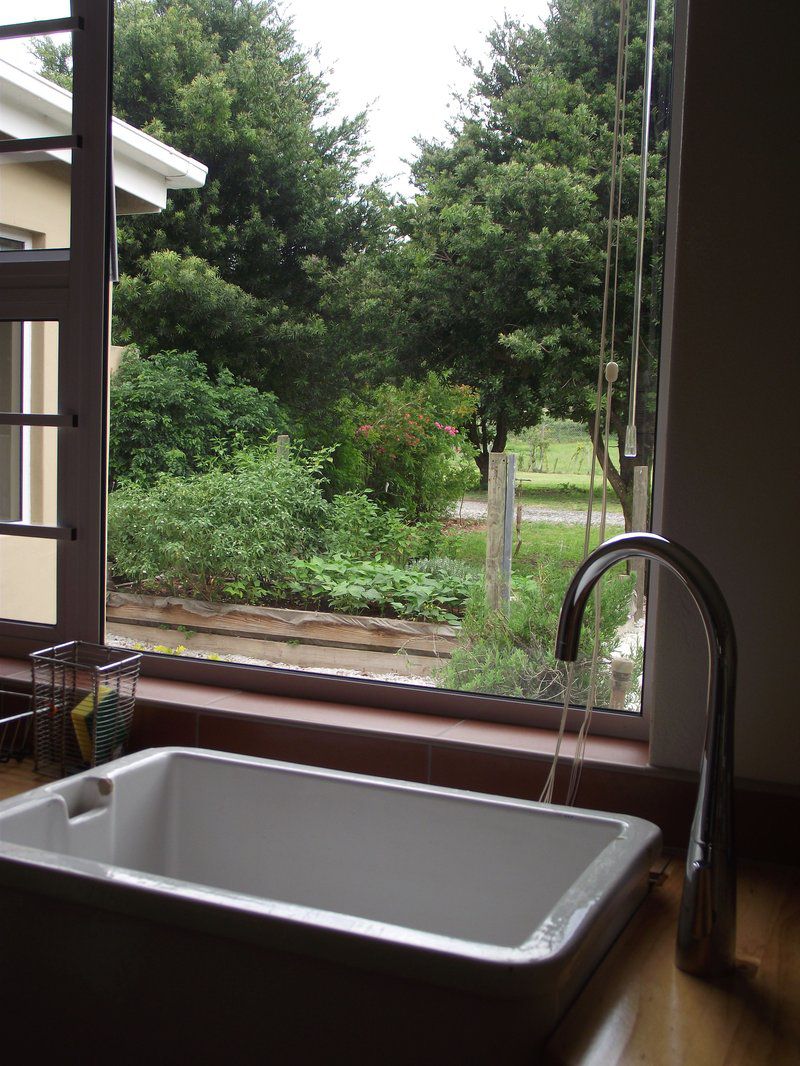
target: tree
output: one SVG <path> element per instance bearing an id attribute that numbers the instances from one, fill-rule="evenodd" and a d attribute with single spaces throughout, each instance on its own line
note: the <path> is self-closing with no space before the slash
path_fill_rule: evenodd
<path id="1" fill-rule="evenodd" d="M 143 360 L 135 349 L 128 349 L 111 381 L 111 410 L 109 452 L 109 478 L 112 489 L 124 480 L 149 485 L 162 473 L 182 477 L 205 470 L 219 455 L 262 444 L 267 439 L 287 429 L 287 419 L 272 395 L 235 380 L 228 370 L 221 369 L 216 381 L 211 380 L 205 367 L 194 353 L 162 352 Z"/>
<path id="2" fill-rule="evenodd" d="M 296 44 L 291 25 L 272 0 L 117 0 L 115 22 L 114 111 L 120 117 L 209 165 L 208 179 L 203 190 L 174 190 L 163 213 L 120 219 L 120 263 L 126 277 L 116 300 L 116 340 L 136 340 L 145 355 L 177 347 L 192 348 L 211 368 L 226 366 L 259 387 L 271 389 L 301 412 L 327 400 L 346 384 L 337 368 L 327 365 L 317 314 L 319 292 L 305 261 L 314 256 L 335 271 L 348 249 L 361 249 L 369 240 L 381 194 L 358 183 L 358 170 L 363 154 L 364 114 L 335 123 L 329 119 L 335 101 L 322 77 L 312 71 L 312 58 Z M 65 50 L 46 44 L 38 49 L 44 75 L 64 80 L 69 67 Z M 179 337 L 182 322 L 191 323 L 191 337 Z"/>
<path id="3" fill-rule="evenodd" d="M 373 350 L 373 365 L 399 374 L 435 370 L 478 391 L 480 399 L 471 437 L 485 482 L 490 451 L 504 450 L 509 432 L 535 425 L 543 410 L 593 428 L 610 180 L 619 5 L 612 0 L 556 0 L 542 29 L 507 19 L 490 33 L 488 62 L 472 64 L 474 83 L 445 142 L 421 142 L 413 172 L 418 194 L 395 212 L 386 252 L 351 255 L 345 271 L 329 281 L 325 299 L 338 308 L 354 307 L 350 328 L 361 334 L 361 347 Z M 612 432 L 621 444 L 626 422 L 643 64 L 644 11 L 631 12 L 628 97 L 624 151 L 620 240 L 620 280 L 613 351 L 621 370 L 611 416 Z M 666 145 L 664 112 L 669 69 L 670 5 L 661 5 L 656 63 L 656 127 L 650 161 L 647 273 L 653 283 L 646 292 L 643 314 L 644 353 L 640 370 L 639 464 L 650 460 L 659 303 L 660 231 L 664 210 Z M 632 467 L 620 449 L 619 461 L 610 463 L 610 478 L 630 522 Z M 383 338 L 375 306 L 384 310 Z"/>

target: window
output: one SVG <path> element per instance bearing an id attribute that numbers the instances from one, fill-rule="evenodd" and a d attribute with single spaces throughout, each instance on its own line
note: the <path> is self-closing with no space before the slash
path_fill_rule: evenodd
<path id="1" fill-rule="evenodd" d="M 564 258 L 560 292 L 580 292 L 597 268 L 581 251 L 581 230 L 603 222 L 598 203 L 585 218 L 591 182 L 540 188 L 535 182 L 568 174 L 568 160 L 542 161 L 549 137 L 512 130 L 509 137 L 529 141 L 528 157 L 512 157 L 502 173 L 492 171 L 486 143 L 504 113 L 486 71 L 486 94 L 443 154 L 430 145 L 416 172 L 420 201 L 394 216 L 381 215 L 380 198 L 352 176 L 357 141 L 329 142 L 309 119 L 272 159 L 266 205 L 239 227 L 220 178 L 226 159 L 214 157 L 215 183 L 207 193 L 174 192 L 175 212 L 124 222 L 123 255 L 138 257 L 116 296 L 118 342 L 138 345 L 145 358 L 128 351 L 112 388 L 111 561 L 114 583 L 109 600 L 109 636 L 149 647 L 187 645 L 189 656 L 154 654 L 145 667 L 152 673 L 350 702 L 406 707 L 401 665 L 417 710 L 546 724 L 557 720 L 563 681 L 549 654 L 560 583 L 580 556 L 580 526 L 571 521 L 532 528 L 523 509 L 519 548 L 512 551 L 511 618 L 482 614 L 480 586 L 487 548 L 483 531 L 458 521 L 460 491 L 449 501 L 457 512 L 444 534 L 426 519 L 442 501 L 428 501 L 432 480 L 467 489 L 470 476 L 487 475 L 492 440 L 505 453 L 516 453 L 523 490 L 576 461 L 588 404 L 539 374 L 542 321 L 528 330 L 494 322 L 491 364 L 525 367 L 526 378 L 510 378 L 503 403 L 491 406 L 492 382 L 480 377 L 480 343 L 468 371 L 452 369 L 469 338 L 457 337 L 459 293 L 449 266 L 461 238 L 473 240 L 476 261 L 493 262 L 484 234 L 504 234 L 502 270 L 494 279 L 496 293 L 508 291 L 522 254 L 547 257 L 546 234 L 575 231 L 575 254 Z M 60 396 L 57 418 L 77 417 L 78 427 L 58 426 L 61 477 L 78 476 L 85 511 L 58 501 L 66 542 L 61 545 L 57 628 L 65 637 L 78 635 L 66 599 L 92 602 L 83 633 L 97 627 L 102 598 L 102 411 L 106 370 L 95 346 L 91 371 L 69 405 Z M 407 270 L 409 247 L 434 249 L 416 289 L 385 295 L 381 262 Z M 198 231 L 209 219 L 219 219 L 219 260 L 204 259 L 174 231 L 182 218 Z M 648 352 L 657 353 L 660 245 L 656 226 L 649 247 Z M 615 619 L 604 637 L 607 660 L 628 614 L 633 577 L 622 575 L 606 596 Z M 496 40 L 492 72 L 500 81 L 530 39 L 510 24 Z M 416 338 L 389 374 L 378 375 L 388 350 L 386 324 L 371 321 L 376 290 L 396 336 Z M 548 292 L 537 294 L 555 347 L 565 322 L 584 313 L 579 301 L 547 318 Z M 460 154 L 472 153 L 475 173 L 464 196 L 447 201 Z M 298 193 L 282 231 L 266 207 L 279 187 Z M 624 704 L 605 721 L 607 732 L 644 731 L 640 714 L 627 712 Z M 76 334 L 61 314 L 59 377 L 64 384 Z M 176 148 L 214 154 L 218 139 L 197 127 Z M 115 103 L 121 114 L 142 123 L 161 117 L 127 96 Z M 630 512 L 635 463 L 621 462 L 618 487 Z M 73 259 L 77 229 L 81 153 L 73 152 Z M 555 86 L 572 102 L 567 114 L 581 132 L 576 81 Z M 223 535 L 193 551 L 192 521 Z M 569 471 L 585 500 L 591 456 L 584 444 L 585 470 Z M 258 292 L 248 289 L 254 266 L 268 262 L 270 275 Z M 75 43 L 75 129 L 80 123 L 81 67 Z M 523 320 L 531 285 L 521 285 L 511 318 Z M 269 100 L 253 100 L 254 123 L 275 115 Z M 582 374 L 596 345 L 584 332 L 579 342 Z M 466 292 L 481 292 L 481 278 L 466 271 L 457 281 Z M 452 294 L 451 307 L 427 308 L 423 296 Z M 105 297 L 95 288 L 94 338 L 104 314 Z M 517 233 L 517 208 L 501 213 L 515 196 L 529 214 Z M 205 304 L 226 309 L 223 327 L 205 317 Z M 232 377 L 219 354 L 224 345 L 240 360 Z M 654 408 L 654 380 L 639 379 L 649 398 L 639 410 Z M 539 71 L 545 97 L 553 97 L 553 71 Z M 120 11 L 120 62 L 131 62 Z M 302 61 L 288 44 L 282 76 Z M 90 472 L 77 476 L 76 457 L 91 454 Z M 271 313 L 296 298 L 296 310 L 284 320 Z M 182 294 L 168 308 L 157 300 L 167 290 Z M 155 421 L 135 417 L 143 396 Z M 237 503 L 225 528 L 220 501 Z M 257 376 L 266 352 L 273 360 L 268 378 Z M 147 598 L 169 594 L 168 614 Z M 624 329 L 611 350 L 624 362 Z M 234 664 L 216 661 L 235 643 Z M 119 78 L 123 95 L 142 81 Z M 617 680 L 603 672 L 609 702 Z M 274 439 L 266 451 L 258 442 L 265 429 Z M 278 669 L 260 669 L 251 660 L 276 662 Z M 163 19 L 161 33 L 184 31 Z M 635 211 L 626 200 L 626 234 Z M 388 668 L 375 669 L 375 655 L 384 655 Z M 497 103 L 488 123 L 477 121 Z M 171 552 L 174 573 L 162 564 Z"/>
<path id="2" fill-rule="evenodd" d="M 357 180 L 344 196 L 330 159 L 324 196 L 307 225 L 301 200 L 284 235 L 267 249 L 267 230 L 282 233 L 270 179 L 263 180 L 264 200 L 238 181 L 234 122 L 225 155 L 178 122 L 170 131 L 181 147 L 206 144 L 214 159 L 214 185 L 180 199 L 181 209 L 162 219 L 125 222 L 122 269 L 131 272 L 115 298 L 118 341 L 134 345 L 112 383 L 109 636 L 162 654 L 150 668 L 177 676 L 230 677 L 218 659 L 239 661 L 235 684 L 257 663 L 274 664 L 264 686 L 364 702 L 408 701 L 386 683 L 414 685 L 414 706 L 459 708 L 509 720 L 556 720 L 558 706 L 532 712 L 532 702 L 560 702 L 565 680 L 550 652 L 563 576 L 581 557 L 583 534 L 572 500 L 587 501 L 592 447 L 586 432 L 599 320 L 600 274 L 581 250 L 584 233 L 600 231 L 604 207 L 590 187 L 608 185 L 608 115 L 599 139 L 580 127 L 589 95 L 576 70 L 563 76 L 537 59 L 537 33 L 510 19 L 495 37 L 482 74 L 475 70 L 471 111 L 443 146 L 422 149 L 406 207 L 373 240 L 376 215 Z M 670 26 L 661 20 L 652 139 L 652 189 L 639 386 L 639 459 L 613 456 L 610 525 L 646 527 L 655 407 Z M 470 479 L 488 475 L 491 448 L 516 455 L 521 524 L 512 534 L 511 618 L 484 612 L 479 602 L 487 551 L 486 532 L 457 518 L 482 518 L 488 502 Z M 635 586 L 641 613 L 645 575 L 611 576 L 605 594 L 600 701 L 618 707 L 607 728 L 642 729 L 630 678 L 642 672 L 642 621 L 629 615 Z M 606 351 L 624 366 L 628 357 L 639 108 L 642 71 L 632 72 L 621 170 L 625 175 L 619 262 L 625 274 Z M 141 93 L 122 12 L 118 21 L 120 114 L 174 122 L 171 102 Z M 316 157 L 295 152 L 314 130 L 294 120 L 297 137 L 284 147 L 279 174 L 267 150 L 248 164 L 275 177 L 290 200 L 294 168 L 304 176 L 306 202 L 314 205 Z M 227 225 L 215 259 L 206 239 L 190 249 L 175 224 L 190 209 Z M 538 126 L 559 120 L 603 150 L 582 174 L 580 154 Z M 429 498 L 435 480 L 448 485 L 455 514 L 443 537 L 428 519 L 443 502 Z M 597 2 L 604 79 L 615 44 L 611 6 Z M 256 304 L 275 309 L 297 300 L 291 329 L 273 330 Z M 548 42 L 570 56 L 569 19 L 547 25 Z M 625 374 L 613 405 L 612 442 L 625 433 Z M 203 302 L 229 301 L 239 309 L 223 325 L 207 317 Z M 406 290 L 391 289 L 390 271 L 406 277 L 427 256 L 424 269 Z M 529 508 L 545 501 L 563 520 L 529 522 Z M 551 231 L 577 242 L 563 258 L 546 244 Z M 256 126 L 272 121 L 256 101 L 241 101 Z M 542 369 L 539 348 L 545 334 L 558 367 Z M 644 36 L 643 4 L 631 12 L 631 37 Z M 534 260 L 557 279 L 539 292 Z M 355 159 L 353 143 L 331 137 L 343 159 Z M 266 455 L 255 444 L 265 432 L 277 440 Z M 513 93 L 531 72 L 529 100 Z M 343 230 L 358 237 L 330 250 Z M 308 302 L 318 310 L 312 328 L 304 312 Z M 217 375 L 223 364 L 234 376 L 225 385 Z M 281 83 L 280 58 L 269 77 Z M 161 23 L 165 41 L 177 29 Z M 580 386 L 569 386 L 578 365 Z"/>
<path id="3" fill-rule="evenodd" d="M 44 85 L 42 92 L 51 94 L 36 112 L 21 108 L 26 75 L 16 67 L 1 67 L 5 84 L 0 112 L 3 138 L 0 142 L 0 222 L 6 235 L 0 257 L 0 361 L 4 392 L 0 422 L 4 441 L 3 474 L 5 513 L 0 519 L 0 614 L 4 647 L 19 654 L 68 634 L 73 638 L 95 640 L 101 637 L 104 587 L 104 486 L 106 357 L 108 328 L 108 271 L 109 99 L 110 7 L 74 0 L 71 15 L 34 24 L 0 27 L 0 41 L 53 32 L 72 34 L 75 66 L 74 96 Z M 46 115 L 52 120 L 60 102 L 66 114 L 63 131 L 36 128 Z M 16 237 L 19 232 L 31 234 L 30 241 Z"/>

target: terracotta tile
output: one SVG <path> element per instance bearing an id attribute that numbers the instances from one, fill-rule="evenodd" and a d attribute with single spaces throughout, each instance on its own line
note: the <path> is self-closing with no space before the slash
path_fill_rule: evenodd
<path id="1" fill-rule="evenodd" d="M 527 799 L 538 799 L 549 770 L 548 760 L 438 744 L 432 746 L 430 780 L 433 784 L 464 789 L 496 795 L 504 795 Z M 567 777 L 562 769 L 559 779 Z"/>
<path id="2" fill-rule="evenodd" d="M 299 722 L 348 729 L 420 737 L 437 736 L 443 734 L 455 724 L 452 719 L 422 714 L 369 708 L 346 704 L 338 704 L 320 701 L 302 700 L 243 692 L 237 692 L 214 704 L 214 712 L 227 711 L 277 720 Z"/>
<path id="3" fill-rule="evenodd" d="M 514 751 L 552 755 L 555 751 L 557 735 L 554 731 L 529 727 L 478 721 L 463 721 L 455 724 L 442 735 L 442 739 L 492 749 L 502 748 L 510 752 Z M 648 765 L 648 746 L 644 742 L 614 738 L 590 736 L 587 746 L 587 760 L 643 766 Z M 575 749 L 575 734 L 566 733 L 561 746 L 561 754 L 566 757 L 572 757 Z"/>
<path id="4" fill-rule="evenodd" d="M 137 702 L 134 714 L 128 750 L 136 751 L 151 747 L 178 745 L 196 747 L 197 723 L 197 712 L 166 707 L 159 707 Z"/>
<path id="5" fill-rule="evenodd" d="M 137 687 L 137 699 L 150 704 L 168 705 L 199 708 L 211 706 L 234 694 L 230 688 L 194 684 L 164 679 L 142 677 Z"/>
<path id="6" fill-rule="evenodd" d="M 337 730 L 275 724 L 249 718 L 202 714 L 199 721 L 199 745 L 203 747 L 332 768 L 409 780 L 427 781 L 429 751 L 426 744 L 409 741 L 359 735 Z"/>

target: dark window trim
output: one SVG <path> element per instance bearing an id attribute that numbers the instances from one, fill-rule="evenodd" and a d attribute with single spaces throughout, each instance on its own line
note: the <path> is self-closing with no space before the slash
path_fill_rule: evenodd
<path id="1" fill-rule="evenodd" d="M 105 471 L 107 441 L 108 233 L 104 221 L 108 213 L 97 208 L 106 202 L 110 161 L 110 101 L 106 107 L 105 159 L 101 159 L 101 142 L 91 137 L 73 161 L 73 246 L 71 274 L 102 303 L 102 358 L 98 353 L 100 316 L 95 315 L 92 323 L 73 323 L 69 345 L 78 345 L 82 328 L 91 334 L 91 343 L 82 348 L 95 354 L 84 361 L 86 374 L 77 396 L 66 380 L 60 408 L 90 413 L 82 422 L 79 452 L 60 469 L 60 478 L 78 457 L 85 472 L 62 521 L 78 528 L 79 553 L 69 552 L 69 541 L 59 547 L 59 624 L 55 627 L 0 623 L 0 652 L 22 657 L 54 637 L 103 640 L 105 625 Z M 510 698 L 282 669 L 151 654 L 144 655 L 142 675 L 277 696 L 522 725 L 555 730 L 561 720 L 562 707 Z M 111 6 L 86 0 L 73 0 L 73 13 L 96 17 L 100 7 L 108 21 L 109 36 L 104 49 L 96 36 L 93 47 L 86 45 L 90 33 L 75 33 L 74 129 L 93 112 L 96 121 L 100 102 L 109 101 Z M 642 714 L 601 710 L 593 722 L 593 734 L 638 739 L 649 738 L 652 685 L 646 649 Z M 78 269 L 75 253 L 80 225 L 90 226 L 92 239 L 85 242 L 86 253 Z M 582 708 L 569 709 L 566 730 L 575 732 L 585 717 Z M 671 141 L 678 142 L 680 111 L 675 107 Z M 668 255 L 674 237 L 668 216 L 665 244 Z M 96 181 L 101 169 L 106 173 L 101 191 Z M 659 375 L 662 389 L 666 372 L 663 360 Z M 664 273 L 664 299 L 671 283 Z M 91 165 L 95 180 L 92 184 L 86 179 Z M 95 398 L 92 404 L 80 401 L 89 395 Z M 98 279 L 102 279 L 102 297 L 98 293 Z M 674 176 L 670 166 L 668 185 Z"/>

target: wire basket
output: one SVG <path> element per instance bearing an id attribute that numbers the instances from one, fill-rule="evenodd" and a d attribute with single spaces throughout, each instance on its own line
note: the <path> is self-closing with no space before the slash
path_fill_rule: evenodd
<path id="1" fill-rule="evenodd" d="M 45 776 L 62 777 L 96 766 L 119 756 L 130 732 L 141 659 L 141 654 L 78 641 L 73 641 L 32 653 L 33 715 L 35 770 Z"/>
<path id="2" fill-rule="evenodd" d="M 31 726 L 33 715 L 30 696 L 21 693 L 0 691 L 0 765 L 15 761 L 19 762 L 29 753 L 32 737 Z"/>

